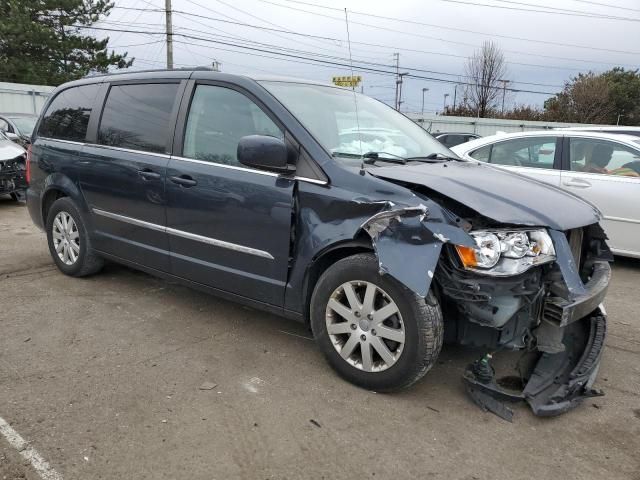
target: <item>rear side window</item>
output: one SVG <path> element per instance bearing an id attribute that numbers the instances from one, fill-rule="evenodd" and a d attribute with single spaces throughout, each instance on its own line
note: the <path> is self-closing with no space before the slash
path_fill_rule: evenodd
<path id="1" fill-rule="evenodd" d="M 178 88 L 178 84 L 151 84 L 115 85 L 110 88 L 101 118 L 97 141 L 101 144 L 116 147 L 159 153 L 165 152 L 169 134 L 171 113 Z"/>
<path id="2" fill-rule="evenodd" d="M 50 138 L 77 141 L 84 141 L 86 136 L 90 116 L 94 100 L 99 88 L 99 84 L 93 84 L 74 87 L 72 87 L 61 92 L 55 97 L 49 106 L 42 120 L 39 130 L 39 135 Z"/>

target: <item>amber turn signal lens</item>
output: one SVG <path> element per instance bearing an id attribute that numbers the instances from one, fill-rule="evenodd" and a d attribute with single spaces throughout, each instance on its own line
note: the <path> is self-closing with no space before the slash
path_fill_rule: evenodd
<path id="1" fill-rule="evenodd" d="M 466 246 L 455 245 L 460 258 L 464 266 L 468 268 L 471 267 L 477 267 L 477 261 L 475 251 L 473 248 L 465 247 Z"/>

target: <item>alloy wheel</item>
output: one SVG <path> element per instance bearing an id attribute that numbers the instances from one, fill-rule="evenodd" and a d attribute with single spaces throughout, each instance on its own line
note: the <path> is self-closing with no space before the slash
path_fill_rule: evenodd
<path id="1" fill-rule="evenodd" d="M 326 328 L 333 346 L 343 359 L 354 367 L 367 372 L 378 372 L 386 370 L 395 364 L 401 356 L 405 342 L 405 333 L 404 324 L 398 306 L 386 292 L 373 283 L 365 281 L 349 281 L 336 288 L 330 297 L 326 309 Z"/>
<path id="2" fill-rule="evenodd" d="M 52 230 L 53 246 L 60 260 L 65 264 L 69 266 L 73 265 L 77 261 L 80 251 L 80 241 L 78 229 L 76 223 L 71 215 L 64 211 L 60 211 L 54 218 Z"/>

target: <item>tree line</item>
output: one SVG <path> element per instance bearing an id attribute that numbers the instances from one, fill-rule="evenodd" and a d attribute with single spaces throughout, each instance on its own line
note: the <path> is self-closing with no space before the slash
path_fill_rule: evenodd
<path id="1" fill-rule="evenodd" d="M 563 89 L 545 101 L 542 108 L 529 105 L 515 105 L 505 110 L 504 103 L 508 91 L 506 87 L 509 83 L 505 57 L 495 43 L 488 41 L 468 59 L 465 70 L 466 86 L 460 104 L 446 108 L 443 114 L 460 116 L 577 123 L 640 125 L 640 70 L 626 70 L 620 66 L 602 73 L 587 72 L 581 73 L 565 82 Z"/>

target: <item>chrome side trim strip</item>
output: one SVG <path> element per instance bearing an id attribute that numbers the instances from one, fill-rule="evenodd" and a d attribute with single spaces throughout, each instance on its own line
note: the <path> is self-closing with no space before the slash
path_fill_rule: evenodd
<path id="1" fill-rule="evenodd" d="M 275 259 L 269 252 L 208 237 L 199 235 L 176 229 L 159 225 L 95 208 L 91 208 L 95 214 L 134 225 L 159 231 L 191 240 L 196 241 L 219 247 L 268 259 L 273 260 Z"/>
<path id="2" fill-rule="evenodd" d="M 606 216 L 602 217 L 606 220 L 616 221 L 623 222 L 627 223 L 640 224 L 640 220 L 631 219 L 622 217 L 608 216 Z"/>
<path id="3" fill-rule="evenodd" d="M 88 143 L 87 142 L 86 146 L 102 149 L 108 150 L 112 150 L 124 152 L 152 156 L 169 159 L 171 156 L 167 154 L 145 151 L 141 150 L 131 149 L 100 144 Z"/>
<path id="4" fill-rule="evenodd" d="M 166 228 L 160 225 L 155 224 L 137 219 L 110 212 L 95 208 L 92 208 L 93 213 L 102 216 L 134 225 L 142 227 L 151 229 L 157 231 L 166 232 Z"/>
<path id="5" fill-rule="evenodd" d="M 39 139 L 50 141 L 59 142 L 69 144 L 82 146 L 87 145 L 83 142 L 74 141 L 62 139 L 58 139 L 42 136 L 40 136 L 36 138 Z"/>
<path id="6" fill-rule="evenodd" d="M 171 159 L 174 160 L 190 162 L 222 168 L 232 169 L 233 170 L 242 171 L 259 174 L 269 176 L 276 177 L 280 176 L 278 173 L 244 167 L 237 166 L 218 163 L 194 159 L 178 156 L 172 156 Z"/>
<path id="7" fill-rule="evenodd" d="M 167 227 L 165 231 L 169 234 L 196 241 L 219 247 L 269 259 L 273 261 L 274 257 L 270 253 L 260 250 L 216 239 L 195 234 L 188 232 Z"/>
<path id="8" fill-rule="evenodd" d="M 301 181 L 314 184 L 322 185 L 326 185 L 329 183 L 326 181 L 305 177 L 295 176 L 294 179 L 295 180 Z"/>

